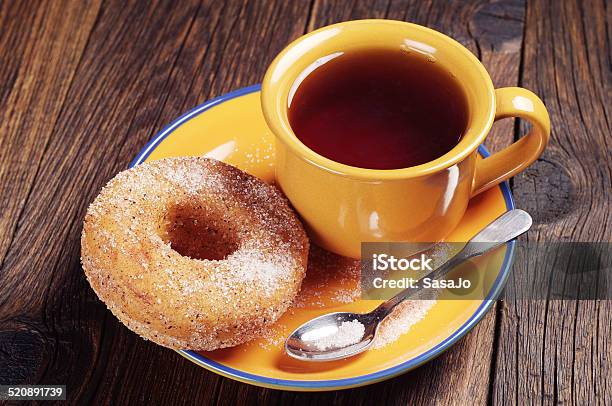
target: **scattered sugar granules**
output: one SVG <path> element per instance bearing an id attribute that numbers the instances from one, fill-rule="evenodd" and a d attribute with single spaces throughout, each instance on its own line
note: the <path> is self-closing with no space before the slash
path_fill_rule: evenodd
<path id="1" fill-rule="evenodd" d="M 316 348 L 321 351 L 333 348 L 342 348 L 359 342 L 363 336 L 365 331 L 365 326 L 357 320 L 353 320 L 349 322 L 345 321 L 341 323 L 337 331 L 332 334 L 318 338 L 310 342 Z"/>
<path id="2" fill-rule="evenodd" d="M 270 326 L 267 326 L 262 332 L 258 343 L 259 347 L 265 350 L 268 350 L 276 348 L 282 348 L 286 338 L 291 332 L 285 324 L 281 322 L 278 322 Z"/>
<path id="3" fill-rule="evenodd" d="M 359 299 L 361 293 L 360 284 L 360 261 L 339 256 L 326 251 L 312 244 L 310 248 L 308 263 L 308 269 L 300 292 L 294 302 L 291 310 L 306 308 L 321 308 L 349 303 Z M 335 287 L 334 292 L 329 289 L 330 284 Z"/>
<path id="4" fill-rule="evenodd" d="M 401 336 L 409 332 L 412 326 L 424 318 L 427 313 L 433 306 L 437 300 L 406 300 L 398 305 L 388 317 L 380 325 L 374 342 L 371 348 L 380 349 L 396 341 Z"/>

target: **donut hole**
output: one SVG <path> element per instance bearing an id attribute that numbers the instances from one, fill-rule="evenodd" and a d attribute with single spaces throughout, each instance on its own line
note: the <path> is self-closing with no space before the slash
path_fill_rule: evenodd
<path id="1" fill-rule="evenodd" d="M 217 209 L 213 207 L 206 207 L 187 202 L 178 204 L 168 208 L 163 218 L 160 234 L 163 240 L 170 244 L 171 248 L 183 256 L 201 260 L 223 260 L 238 249 L 239 242 L 238 233 L 226 220 L 222 209 Z"/>

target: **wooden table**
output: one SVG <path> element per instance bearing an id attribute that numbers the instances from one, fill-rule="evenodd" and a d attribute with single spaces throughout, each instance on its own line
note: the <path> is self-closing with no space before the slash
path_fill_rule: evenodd
<path id="1" fill-rule="evenodd" d="M 138 338 L 115 319 L 89 288 L 79 262 L 81 222 L 86 208 L 107 180 L 125 167 L 144 144 L 168 122 L 199 103 L 233 89 L 260 82 L 268 63 L 289 41 L 320 26 L 349 19 L 386 18 L 416 22 L 449 34 L 471 49 L 491 72 L 495 86 L 525 86 L 540 95 L 552 114 L 552 140 L 541 160 L 511 182 L 517 206 L 530 211 L 537 224 L 525 238 L 530 241 L 610 241 L 612 233 L 611 174 L 611 39 L 612 5 L 604 0 L 582 1 L 396 1 L 150 1 L 34 1 L 0 0 L 0 383 L 68 384 L 69 400 L 80 404 L 125 403 L 168 404 L 188 403 L 365 404 L 458 404 L 559 403 L 592 404 L 612 401 L 612 302 L 608 300 L 500 302 L 473 331 L 442 356 L 415 371 L 369 387 L 319 394 L 303 394 L 262 389 L 219 377 L 196 366 L 171 351 Z M 497 125 L 487 144 L 494 151 L 523 135 L 525 127 L 506 119 Z"/>

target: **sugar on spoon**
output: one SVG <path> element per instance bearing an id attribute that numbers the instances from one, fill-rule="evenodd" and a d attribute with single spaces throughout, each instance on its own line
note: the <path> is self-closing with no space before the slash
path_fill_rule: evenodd
<path id="1" fill-rule="evenodd" d="M 519 209 L 513 209 L 503 214 L 485 227 L 477 234 L 454 256 L 419 280 L 415 285 L 419 287 L 405 289 L 370 312 L 363 314 L 348 312 L 338 312 L 326 314 L 313 319 L 303 324 L 294 331 L 285 342 L 285 350 L 287 354 L 294 358 L 307 361 L 330 361 L 339 360 L 359 354 L 366 350 L 373 344 L 378 327 L 383 320 L 387 317 L 398 304 L 411 297 L 415 297 L 424 288 L 421 282 L 424 278 L 437 279 L 442 278 L 458 265 L 467 259 L 481 255 L 498 247 L 526 232 L 532 226 L 532 219 L 528 213 Z M 347 341 L 345 336 L 354 334 L 361 335 Z M 320 344 L 322 339 L 327 344 L 322 348 Z"/>

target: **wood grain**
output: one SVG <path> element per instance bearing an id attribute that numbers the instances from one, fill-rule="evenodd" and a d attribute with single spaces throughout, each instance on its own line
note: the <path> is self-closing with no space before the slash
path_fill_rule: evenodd
<path id="1" fill-rule="evenodd" d="M 517 205 L 531 212 L 537 225 L 528 235 L 529 242 L 572 241 L 612 241 L 611 203 L 612 165 L 610 158 L 610 98 L 612 87 L 612 74 L 610 70 L 610 38 L 606 36 L 606 25 L 610 18 L 610 10 L 606 10 L 604 2 L 565 1 L 561 2 L 532 2 L 527 8 L 525 37 L 523 67 L 521 85 L 531 89 L 541 96 L 551 115 L 552 139 L 542 158 L 514 181 L 514 193 Z M 612 303 L 608 300 L 550 300 L 520 301 L 502 303 L 500 314 L 500 335 L 492 400 L 497 404 L 541 402 L 545 404 L 604 404 L 612 398 L 610 381 L 612 352 L 610 329 L 612 322 Z M 520 274 L 528 264 L 524 261 L 515 264 L 515 270 Z M 563 276 L 567 264 L 558 264 L 558 274 Z"/>
<path id="2" fill-rule="evenodd" d="M 391 18 L 423 24 L 451 35 L 477 54 L 491 74 L 496 87 L 522 85 L 540 94 L 551 113 L 554 137 L 543 159 L 512 182 L 518 206 L 530 210 L 539 225 L 527 238 L 534 241 L 580 240 L 609 242 L 612 231 L 610 216 L 610 30 L 611 9 L 603 0 L 582 3 L 508 0 L 474 2 L 397 0 L 353 1 L 169 1 L 60 0 L 0 2 L 0 325 L 0 383 L 67 383 L 70 404 L 310 404 L 315 402 L 341 404 L 382 404 L 599 403 L 612 398 L 610 375 L 611 305 L 609 301 L 554 301 L 502 303 L 452 349 L 421 368 L 385 382 L 358 389 L 326 393 L 304 394 L 263 389 L 226 379 L 201 369 L 173 352 L 144 341 L 123 327 L 94 295 L 85 280 L 79 262 L 79 237 L 84 210 L 103 184 L 119 170 L 124 169 L 141 147 L 167 123 L 198 103 L 236 88 L 260 82 L 267 65 L 285 45 L 307 31 L 335 22 L 360 18 Z M 523 134 L 526 127 L 505 119 L 496 124 L 486 146 L 496 151 Z"/>
<path id="3" fill-rule="evenodd" d="M 2 30 L 0 37 L 0 82 L 3 86 L 0 90 L 0 185 L 0 264 L 2 264 L 23 214 L 23 208 L 38 170 L 41 158 L 48 144 L 50 135 L 61 111 L 69 87 L 98 12 L 99 1 L 78 3 L 65 1 L 51 2 L 48 7 L 41 3 L 33 3 L 34 7 L 24 1 L 14 3 L 0 2 L 0 26 Z M 56 24 L 62 18 L 67 18 L 67 24 Z"/>

